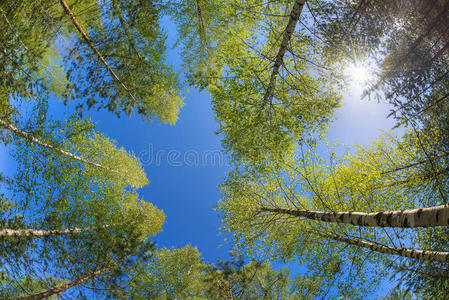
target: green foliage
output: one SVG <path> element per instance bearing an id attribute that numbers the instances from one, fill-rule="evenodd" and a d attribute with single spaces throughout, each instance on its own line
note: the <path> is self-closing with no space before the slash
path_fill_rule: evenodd
<path id="1" fill-rule="evenodd" d="M 0 84 L 0 90 L 20 100 L 42 94 L 43 90 L 53 94 L 66 102 L 75 99 L 80 112 L 93 106 L 104 108 L 119 115 L 122 111 L 129 115 L 135 110 L 149 121 L 154 117 L 165 123 L 175 124 L 183 103 L 178 91 L 180 87 L 177 74 L 165 62 L 165 34 L 160 30 L 158 10 L 152 5 L 144 2 L 124 1 L 115 2 L 115 11 L 110 2 L 97 3 L 91 0 L 82 1 L 68 1 L 68 6 L 74 11 L 77 21 L 92 40 L 109 65 L 119 77 L 120 82 L 114 79 L 76 30 L 69 16 L 57 5 L 50 1 L 33 1 L 25 5 L 18 3 L 2 4 L 0 13 L 7 26 L 2 27 L 0 34 L 3 47 L 0 60 L 3 75 Z M 118 11 L 122 19 L 119 23 Z M 152 26 L 147 26 L 150 20 Z"/>
<path id="2" fill-rule="evenodd" d="M 134 188 L 144 186 L 148 181 L 139 161 L 122 148 L 118 149 L 116 145 L 104 136 L 96 132 L 92 123 L 84 119 L 80 119 L 75 116 L 63 122 L 50 120 L 47 116 L 47 103 L 41 103 L 35 107 L 34 115 L 24 127 L 32 136 L 48 143 L 57 148 L 62 148 L 87 160 L 94 161 L 103 167 L 92 166 L 69 155 L 63 155 L 51 148 L 46 148 L 19 137 L 14 137 L 14 150 L 12 154 L 18 164 L 13 183 L 10 187 L 12 207 L 11 217 L 1 224 L 6 228 L 62 229 L 79 228 L 81 232 L 74 234 L 49 236 L 42 239 L 30 239 L 10 238 L 1 242 L 12 252 L 5 252 L 4 262 L 10 265 L 22 265 L 28 275 L 41 265 L 51 269 L 55 278 L 67 278 L 70 282 L 83 274 L 87 274 L 112 261 L 134 251 L 151 236 L 161 231 L 165 215 L 153 205 L 140 199 Z M 21 257 L 26 257 L 28 261 L 23 262 Z M 119 174 L 112 170 L 120 170 Z M 11 276 L 17 276 L 13 271 Z"/>
<path id="3" fill-rule="evenodd" d="M 99 168 L 95 166 L 85 166 L 86 172 L 90 173 L 94 176 L 98 177 L 100 181 L 107 179 L 115 181 L 123 186 L 129 186 L 137 188 L 141 188 L 149 183 L 144 172 L 140 162 L 134 155 L 126 152 L 122 147 L 119 149 L 116 142 L 95 131 L 90 131 L 78 136 L 73 136 L 70 140 L 66 140 L 64 148 L 72 153 L 76 153 L 87 160 L 95 162 L 103 166 L 105 168 Z"/>
<path id="4" fill-rule="evenodd" d="M 116 292 L 113 297 L 123 299 L 183 299 L 187 298 L 196 299 L 295 299 L 307 288 L 312 295 L 314 289 L 319 288 L 319 284 L 311 285 L 306 277 L 300 276 L 292 283 L 290 276 L 290 271 L 285 268 L 278 270 L 273 269 L 269 263 L 262 263 L 254 261 L 244 265 L 243 261 L 223 262 L 219 260 L 216 265 L 212 264 L 206 264 L 201 258 L 197 249 L 189 245 L 183 248 L 167 249 L 166 248 L 154 251 L 153 255 L 146 260 L 134 265 L 126 271 L 127 275 L 119 285 L 128 287 Z"/>
<path id="5" fill-rule="evenodd" d="M 165 62 L 165 34 L 160 30 L 158 10 L 151 4 L 144 1 L 114 1 L 101 3 L 100 13 L 103 22 L 101 27 L 97 28 L 88 23 L 83 27 L 112 70 L 116 73 L 120 81 L 114 79 L 104 64 L 94 55 L 91 48 L 80 35 L 76 41 L 74 47 L 66 58 L 68 67 L 69 80 L 74 83 L 74 99 L 83 99 L 86 103 L 80 103 L 81 112 L 85 107 L 94 107 L 105 108 L 119 115 L 124 111 L 128 116 L 135 110 L 149 121 L 154 117 L 165 123 L 174 124 L 176 120 L 183 103 L 178 91 L 179 87 L 178 76 Z M 72 10 L 76 16 L 80 8 L 75 6 Z M 73 25 L 71 31 L 75 30 Z"/>
<path id="6" fill-rule="evenodd" d="M 266 100 L 272 69 L 272 62 L 276 56 L 280 45 L 280 38 L 286 26 L 287 17 L 278 17 L 284 14 L 285 4 L 276 1 L 265 4 L 259 1 L 215 1 L 209 2 L 197 1 L 193 3 L 174 4 L 171 11 L 177 23 L 188 72 L 190 85 L 206 88 L 211 95 L 216 118 L 220 126 L 219 133 L 223 135 L 223 146 L 235 160 L 259 164 L 268 158 L 275 159 L 281 158 L 292 149 L 297 140 L 303 140 L 315 133 L 321 131 L 332 118 L 332 114 L 338 106 L 340 97 L 332 89 L 332 77 L 330 72 L 323 68 L 315 66 L 309 62 L 320 58 L 319 45 L 314 43 L 303 31 L 296 31 L 289 44 L 289 52 L 284 58 L 281 72 L 273 92 L 273 96 Z M 293 2 L 289 1 L 287 7 L 293 7 Z"/>
<path id="7" fill-rule="evenodd" d="M 128 299 L 230 299 L 306 299 L 333 297 L 360 299 L 372 294 L 388 271 L 394 270 L 402 282 L 384 299 L 444 299 L 448 293 L 447 264 L 393 258 L 367 249 L 343 244 L 325 236 L 331 234 L 398 247 L 447 250 L 449 235 L 446 228 L 413 229 L 371 228 L 314 221 L 265 211 L 261 208 L 372 212 L 447 204 L 449 138 L 447 60 L 447 0 L 430 4 L 425 1 L 307 1 L 299 21 L 287 44 L 282 46 L 293 1 L 187 0 L 164 3 L 122 0 L 103 1 L 67 0 L 73 18 L 56 1 L 40 1 L 7 1 L 0 4 L 0 98 L 0 118 L 24 130 L 47 147 L 14 134 L 13 130 L 2 130 L 0 138 L 8 145 L 18 167 L 12 180 L 0 176 L 0 181 L 8 187 L 0 195 L 0 229 L 77 229 L 76 233 L 44 237 L 7 237 L 1 239 L 1 297 L 11 297 L 40 292 L 87 275 L 128 255 L 137 255 L 86 282 L 109 297 Z M 235 261 L 206 264 L 195 247 L 155 250 L 149 238 L 161 231 L 165 216 L 161 210 L 140 198 L 137 190 L 149 183 L 139 159 L 95 129 L 93 122 L 79 117 L 86 108 L 105 108 L 118 115 L 138 113 L 148 120 L 155 118 L 164 123 L 175 124 L 183 103 L 179 76 L 166 61 L 166 34 L 160 26 L 161 18 L 170 15 L 178 28 L 178 43 L 184 63 L 187 83 L 210 93 L 224 148 L 230 154 L 234 167 L 221 187 L 223 198 L 218 205 L 223 221 L 223 230 L 233 235 L 233 247 L 239 254 L 303 266 L 308 271 L 295 277 L 286 269 L 274 270 L 269 263 Z M 336 147 L 324 156 L 315 140 L 322 139 L 342 97 L 334 89 L 341 83 L 343 64 L 364 59 L 375 59 L 380 75 L 366 93 L 380 92 L 393 106 L 392 114 L 401 122 L 413 125 L 401 138 L 386 133 L 369 146 L 359 147 L 338 157 Z M 76 103 L 78 115 L 59 121 L 48 118 L 48 99 L 52 97 Z M 31 119 L 19 114 L 19 106 L 35 104 Z M 83 298 L 82 288 L 70 295 Z M 288 49 L 280 58 L 279 49 L 284 46 Z M 280 59 L 279 73 L 273 63 Z"/>
<path id="8" fill-rule="evenodd" d="M 402 279 L 403 287 L 410 291 L 410 294 L 416 295 L 420 299 L 444 299 L 449 292 L 449 286 L 448 265 L 443 263 L 431 262 L 409 262 L 405 264 L 398 264 L 393 262 L 391 263 L 394 274 Z M 417 244 L 422 247 L 444 251 L 447 250 L 449 243 L 449 230 L 445 227 L 437 227 L 435 228 L 430 228 L 419 233 L 416 239 Z"/>
<path id="9" fill-rule="evenodd" d="M 357 226 L 322 222 L 262 211 L 262 207 L 328 211 L 352 211 L 373 212 L 439 205 L 443 203 L 447 182 L 445 165 L 439 163 L 445 159 L 444 153 L 436 152 L 435 144 L 441 134 L 436 130 L 418 133 L 412 132 L 399 139 L 392 135 L 386 135 L 371 145 L 364 147 L 357 147 L 355 153 L 348 153 L 339 158 L 335 155 L 335 149 L 331 151 L 328 158 L 321 157 L 316 154 L 316 145 L 312 144 L 309 149 L 301 147 L 295 155 L 281 163 L 273 163 L 265 168 L 262 174 L 250 167 L 237 169 L 231 173 L 222 185 L 223 198 L 217 208 L 222 214 L 223 228 L 226 232 L 234 234 L 233 247 L 242 252 L 249 251 L 252 255 L 285 261 L 297 260 L 300 264 L 304 264 L 314 277 L 320 277 L 323 281 L 321 293 L 333 286 L 345 297 L 360 297 L 372 293 L 376 288 L 375 276 L 381 277 L 386 272 L 388 263 L 378 266 L 386 257 L 378 254 L 324 239 L 319 233 L 329 232 L 350 237 L 358 237 L 383 244 L 398 243 L 412 248 L 421 230 L 386 229 L 364 228 Z M 435 245 L 422 245 L 420 249 L 435 249 Z M 371 264 L 376 264 L 374 271 L 370 271 Z M 430 165 L 434 166 L 433 171 L 429 170 Z M 393 243 L 391 236 L 395 237 Z"/>
<path id="10" fill-rule="evenodd" d="M 363 2 L 339 0 L 333 1 L 309 1 L 313 16 L 311 27 L 317 40 L 324 41 L 323 46 L 329 61 L 344 65 L 350 62 L 362 62 L 366 60 L 373 63 L 372 71 L 376 76 L 366 88 L 366 94 L 374 96 L 379 99 L 385 98 L 391 105 L 391 113 L 400 123 L 407 122 L 422 123 L 422 116 L 421 112 L 434 104 L 435 94 L 447 94 L 449 85 L 448 77 L 447 48 L 447 31 L 449 27 L 448 10 L 449 6 L 447 1 L 430 2 L 426 1 L 377 1 Z"/>
<path id="11" fill-rule="evenodd" d="M 396 288 L 392 290 L 388 296 L 381 298 L 384 300 L 409 300 L 414 299 L 412 294 L 408 291 L 403 289 L 398 289 Z"/>
<path id="12" fill-rule="evenodd" d="M 135 265 L 129 270 L 128 277 L 123 279 L 127 286 L 127 288 L 116 292 L 114 296 L 119 299 L 166 299 L 187 298 L 200 294 L 200 275 L 204 264 L 200 257 L 200 254 L 196 248 L 189 245 L 183 248 L 173 249 L 172 250 L 166 249 L 156 250 L 150 258 Z"/>
<path id="13" fill-rule="evenodd" d="M 243 266 L 243 261 L 231 262 L 223 262 L 218 260 L 218 267 L 210 266 L 204 276 L 205 294 L 206 298 L 219 299 L 228 299 L 232 297 L 238 299 L 293 299 L 296 292 L 291 285 L 289 271 L 285 268 L 279 271 L 272 269 L 270 264 L 253 261 Z"/>
<path id="14" fill-rule="evenodd" d="M 53 278 L 45 278 L 45 280 L 36 279 L 30 276 L 26 276 L 19 278 L 9 278 L 6 274 L 2 273 L 0 279 L 0 296 L 5 299 L 9 299 L 23 297 L 30 295 L 28 293 L 32 291 L 42 292 L 47 290 L 52 284 L 56 285 L 60 285 L 63 283 L 61 281 Z M 47 298 L 51 300 L 59 299 L 55 296 Z"/>

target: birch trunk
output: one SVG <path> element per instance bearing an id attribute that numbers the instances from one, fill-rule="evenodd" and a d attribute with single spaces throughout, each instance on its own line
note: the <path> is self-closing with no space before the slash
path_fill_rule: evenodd
<path id="1" fill-rule="evenodd" d="M 200 37 L 204 42 L 206 46 L 206 51 L 208 46 L 206 35 L 206 32 L 202 15 L 202 11 L 200 5 L 199 0 L 196 0 L 196 7 L 197 11 L 198 19 L 200 30 Z"/>
<path id="2" fill-rule="evenodd" d="M 97 229 L 110 227 L 108 225 L 102 225 L 104 226 L 90 227 L 80 228 L 74 227 L 76 228 L 62 229 L 45 230 L 35 229 L 0 229 L 0 238 L 9 237 L 34 237 L 39 238 L 47 236 L 59 235 L 76 234 Z"/>
<path id="3" fill-rule="evenodd" d="M 271 100 L 273 93 L 277 76 L 283 63 L 283 59 L 285 54 L 287 50 L 288 44 L 290 41 L 302 11 L 304 5 L 306 0 L 296 0 L 290 14 L 289 20 L 284 32 L 281 44 L 277 54 L 274 60 L 274 64 L 272 72 L 270 77 L 270 81 L 268 87 L 265 92 L 263 105 L 266 106 L 267 102 L 271 102 Z"/>
<path id="4" fill-rule="evenodd" d="M 229 300 L 233 300 L 234 299 L 233 296 L 232 288 L 232 284 L 230 282 L 229 293 Z"/>
<path id="5" fill-rule="evenodd" d="M 441 158 L 449 156 L 449 154 L 447 153 L 443 153 L 443 154 L 433 157 L 428 158 L 430 159 L 421 160 L 417 162 L 402 166 L 392 169 L 381 172 L 380 174 L 383 175 L 396 172 L 403 170 L 419 165 L 426 163 L 432 163 L 433 161 L 438 159 Z"/>
<path id="6" fill-rule="evenodd" d="M 138 57 L 140 59 L 142 59 L 142 57 L 137 49 L 130 33 L 126 26 L 126 23 L 124 18 L 121 12 L 116 0 L 113 0 L 113 7 L 118 16 L 121 26 L 126 36 L 131 47 Z"/>
<path id="7" fill-rule="evenodd" d="M 103 169 L 109 171 L 113 172 L 120 175 L 120 173 L 116 170 L 111 169 L 100 164 L 93 162 L 71 153 L 58 148 L 52 145 L 38 139 L 33 136 L 27 132 L 16 127 L 10 123 L 0 118 L 0 127 L 8 130 L 12 132 L 16 135 L 26 139 L 34 143 L 39 145 L 65 156 L 83 163 Z"/>
<path id="8" fill-rule="evenodd" d="M 424 227 L 449 226 L 449 206 L 445 205 L 416 209 L 376 212 L 372 213 L 356 212 L 330 212 L 295 209 L 274 208 L 262 207 L 259 211 L 270 212 L 277 214 L 283 214 L 306 218 L 325 222 L 349 224 L 361 226 L 374 227 L 396 227 L 405 228 Z"/>
<path id="9" fill-rule="evenodd" d="M 412 258 L 421 260 L 443 262 L 449 262 L 449 252 L 436 251 L 428 250 L 417 250 L 406 248 L 401 248 L 391 247 L 380 244 L 373 242 L 366 241 L 358 239 L 353 239 L 331 234 L 323 233 L 318 233 L 320 236 L 342 242 L 352 245 L 365 248 L 374 251 L 385 254 L 389 254 L 398 255 L 404 257 Z"/>
<path id="10" fill-rule="evenodd" d="M 65 0 L 60 0 L 60 3 L 67 15 L 69 15 L 73 23 L 83 38 L 89 46 L 95 53 L 99 59 L 105 66 L 114 79 L 124 88 L 135 102 L 137 102 L 137 101 L 128 88 L 122 81 L 115 72 L 109 65 L 104 58 L 97 48 L 95 46 L 90 38 L 83 28 L 81 26 L 73 13 L 70 9 Z"/>
<path id="11" fill-rule="evenodd" d="M 23 297 L 16 298 L 22 300 L 30 300 L 41 299 L 46 298 L 51 296 L 65 291 L 73 287 L 82 283 L 99 274 L 110 269 L 118 264 L 124 260 L 132 256 L 133 255 L 129 255 L 127 256 L 122 258 L 96 271 L 67 284 L 51 289 L 41 293 Z"/>

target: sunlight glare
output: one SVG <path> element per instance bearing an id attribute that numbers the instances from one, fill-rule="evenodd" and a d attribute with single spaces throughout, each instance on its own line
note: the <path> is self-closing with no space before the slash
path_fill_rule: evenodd
<path id="1" fill-rule="evenodd" d="M 356 85 L 360 86 L 366 84 L 368 81 L 370 77 L 370 73 L 366 65 L 358 63 L 357 63 L 347 67 L 346 72 L 345 72 L 350 79 L 350 81 Z"/>

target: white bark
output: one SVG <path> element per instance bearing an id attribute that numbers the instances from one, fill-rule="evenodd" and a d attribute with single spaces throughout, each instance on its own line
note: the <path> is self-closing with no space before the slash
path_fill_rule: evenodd
<path id="1" fill-rule="evenodd" d="M 449 262 L 449 252 L 436 251 L 428 250 L 417 250 L 406 248 L 399 248 L 387 246 L 376 243 L 363 240 L 357 239 L 348 238 L 337 235 L 324 233 L 318 233 L 320 236 L 342 242 L 352 245 L 365 248 L 374 251 L 385 254 L 391 254 L 411 258 L 430 261 L 445 262 Z"/>
<path id="2" fill-rule="evenodd" d="M 137 103 L 137 101 L 128 88 L 109 65 L 104 58 L 97 48 L 95 46 L 85 31 L 81 26 L 77 20 L 75 16 L 67 4 L 65 0 L 60 0 L 60 3 L 64 10 L 70 17 L 73 23 L 83 38 L 89 46 L 95 53 L 99 59 L 105 66 L 114 79 L 124 88 L 135 102 Z"/>
<path id="3" fill-rule="evenodd" d="M 272 72 L 270 77 L 270 81 L 265 93 L 264 98 L 264 107 L 269 101 L 270 103 L 272 98 L 277 76 L 283 63 L 284 56 L 287 50 L 288 45 L 290 41 L 294 31 L 297 23 L 302 12 L 303 7 L 306 1 L 304 0 L 296 0 L 291 12 L 288 23 L 283 34 L 283 38 L 280 47 L 276 56 Z"/>
<path id="4" fill-rule="evenodd" d="M 0 127 L 8 130 L 12 132 L 16 135 L 26 139 L 34 143 L 44 147 L 50 149 L 55 152 L 73 159 L 83 163 L 113 172 L 117 174 L 121 174 L 117 170 L 113 170 L 98 163 L 93 162 L 71 153 L 58 148 L 52 145 L 38 139 L 33 136 L 27 132 L 16 127 L 10 123 L 4 120 L 0 119 Z"/>
<path id="5" fill-rule="evenodd" d="M 46 236 L 58 235 L 77 234 L 82 232 L 89 231 L 97 229 L 110 227 L 108 225 L 104 225 L 102 226 L 79 228 L 76 227 L 67 229 L 53 229 L 49 230 L 35 229 L 0 229 L 0 238 L 7 237 L 35 237 L 40 238 Z"/>
<path id="6" fill-rule="evenodd" d="M 285 214 L 315 220 L 326 222 L 350 224 L 355 225 L 371 227 L 396 227 L 405 228 L 424 227 L 449 226 L 449 205 L 441 205 L 441 206 L 413 209 L 408 210 L 386 211 L 369 213 L 359 212 L 331 212 L 307 210 L 296 209 L 274 208 L 263 207 L 259 210 L 278 214 Z"/>

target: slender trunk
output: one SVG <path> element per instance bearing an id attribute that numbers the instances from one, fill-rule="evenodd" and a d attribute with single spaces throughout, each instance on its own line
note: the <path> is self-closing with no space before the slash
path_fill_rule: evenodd
<path id="1" fill-rule="evenodd" d="M 232 284 L 230 281 L 229 288 L 229 300 L 233 300 L 234 299 L 233 296 L 232 288 Z"/>
<path id="2" fill-rule="evenodd" d="M 449 206 L 445 205 L 424 208 L 405 210 L 387 211 L 370 213 L 358 212 L 330 212 L 295 209 L 275 208 L 261 207 L 259 211 L 266 212 L 271 212 L 277 214 L 283 214 L 306 218 L 325 222 L 349 224 L 361 226 L 374 227 L 396 227 L 405 228 L 424 227 L 449 226 Z"/>
<path id="3" fill-rule="evenodd" d="M 383 175 L 391 173 L 394 173 L 403 170 L 419 165 L 426 163 L 431 162 L 438 159 L 449 156 L 449 154 L 448 153 L 444 153 L 436 156 L 432 157 L 431 157 L 428 159 L 421 160 L 417 162 L 406 165 L 392 169 L 384 171 L 381 173 L 379 174 Z"/>
<path id="4" fill-rule="evenodd" d="M 205 28 L 203 19 L 202 15 L 202 11 L 200 5 L 199 0 L 196 0 L 196 4 L 198 19 L 200 30 L 200 37 L 204 42 L 204 43 L 206 46 L 206 51 L 208 46 Z"/>
<path id="5" fill-rule="evenodd" d="M 449 252 L 445 252 L 428 250 L 416 250 L 408 248 L 401 248 L 391 247 L 380 244 L 374 242 L 366 241 L 359 239 L 355 239 L 343 237 L 338 235 L 323 233 L 318 233 L 320 236 L 342 242 L 352 245 L 365 248 L 374 251 L 385 254 L 391 254 L 411 258 L 430 261 L 445 262 L 449 262 Z"/>
<path id="6" fill-rule="evenodd" d="M 34 237 L 39 238 L 47 236 L 61 235 L 74 234 L 78 234 L 84 232 L 102 228 L 106 228 L 110 225 L 102 225 L 104 226 L 87 227 L 83 228 L 79 228 L 75 227 L 76 228 L 60 229 L 45 230 L 35 229 L 0 229 L 0 238 L 9 237 Z"/>
<path id="7" fill-rule="evenodd" d="M 415 273 L 426 276 L 431 277 L 438 279 L 448 279 L 449 277 L 448 275 L 444 274 L 438 274 L 422 271 L 421 271 L 417 269 L 401 269 L 402 272 L 407 271 Z"/>
<path id="8" fill-rule="evenodd" d="M 441 97 L 426 107 L 422 109 L 422 110 L 413 115 L 412 117 L 417 117 L 419 116 L 428 110 L 432 108 L 436 105 L 437 105 L 447 98 L 449 97 L 449 93 L 447 93 Z M 400 125 L 402 125 L 401 123 Z"/>
<path id="9" fill-rule="evenodd" d="M 86 164 L 100 168 L 109 171 L 113 172 L 120 175 L 120 173 L 116 170 L 111 169 L 100 164 L 93 162 L 71 153 L 58 148 L 50 144 L 40 140 L 36 138 L 27 132 L 16 127 L 10 123 L 0 118 L 0 127 L 8 130 L 12 132 L 16 135 L 26 139 L 34 143 L 44 147 L 53 151 L 57 153 Z"/>
<path id="10" fill-rule="evenodd" d="M 19 298 L 17 299 L 24 300 L 29 300 L 42 299 L 65 291 L 84 282 L 97 275 L 101 273 L 110 269 L 126 259 L 132 256 L 133 255 L 128 255 L 96 271 L 67 284 L 54 288 L 51 289 L 41 293 Z"/>
<path id="11" fill-rule="evenodd" d="M 265 106 L 272 98 L 277 76 L 283 63 L 284 56 L 287 50 L 288 45 L 294 32 L 297 23 L 301 14 L 304 5 L 306 0 L 296 0 L 290 14 L 289 20 L 283 34 L 283 38 L 280 47 L 276 56 L 274 60 L 274 64 L 272 72 L 270 77 L 270 81 L 265 93 L 263 105 Z"/>
<path id="12" fill-rule="evenodd" d="M 399 66 L 403 64 L 410 55 L 415 48 L 419 46 L 426 36 L 428 36 L 433 29 L 439 24 L 440 20 L 445 14 L 449 7 L 449 3 L 446 3 L 445 7 L 441 9 L 440 13 L 436 17 L 427 27 L 424 33 L 423 33 L 410 45 L 405 53 L 401 55 L 395 64 L 389 68 L 386 75 L 383 75 L 380 79 L 375 85 L 372 89 L 375 90 L 385 81 L 387 80 L 390 72 L 397 70 Z"/>
<path id="13" fill-rule="evenodd" d="M 112 69 L 99 51 L 95 46 L 85 31 L 81 26 L 73 13 L 70 9 L 65 0 L 60 0 L 60 4 L 61 4 L 64 10 L 70 17 L 73 23 L 83 38 L 90 47 L 95 53 L 99 59 L 105 66 L 114 79 L 124 88 L 135 102 L 137 102 L 137 101 L 125 84 L 123 83 L 116 73 Z"/>
<path id="14" fill-rule="evenodd" d="M 113 7 L 118 16 L 121 26 L 123 30 L 124 31 L 130 45 L 133 50 L 137 55 L 139 59 L 142 59 L 142 57 L 137 49 L 129 31 L 126 26 L 126 23 L 121 12 L 119 6 L 118 8 L 117 1 L 115 0 L 113 0 Z"/>

